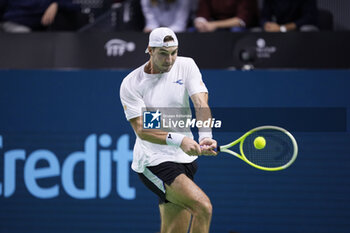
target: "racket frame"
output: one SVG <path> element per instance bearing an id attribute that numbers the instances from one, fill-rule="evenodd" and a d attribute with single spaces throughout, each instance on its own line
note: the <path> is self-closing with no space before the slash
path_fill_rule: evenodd
<path id="1" fill-rule="evenodd" d="M 268 125 L 264 126 L 257 127 L 249 131 L 242 136 L 236 140 L 228 144 L 220 146 L 218 149 L 218 152 L 225 152 L 230 154 L 242 160 L 252 166 L 258 169 L 268 171 L 277 171 L 285 169 L 288 167 L 296 160 L 298 152 L 298 146 L 296 141 L 292 134 L 285 129 L 280 127 Z M 244 154 L 243 149 L 244 140 L 251 134 L 260 130 L 264 130 L 265 129 L 272 129 L 280 131 L 284 133 L 290 138 L 293 145 L 293 149 L 294 149 L 292 157 L 288 162 L 282 166 L 276 167 L 266 167 L 255 164 L 248 160 Z M 239 149 L 241 154 L 239 154 L 229 149 L 228 148 L 232 147 L 240 142 Z"/>

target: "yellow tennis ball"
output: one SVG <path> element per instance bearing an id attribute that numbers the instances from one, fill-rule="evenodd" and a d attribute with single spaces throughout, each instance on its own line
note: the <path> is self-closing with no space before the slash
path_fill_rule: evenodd
<path id="1" fill-rule="evenodd" d="M 264 148 L 266 145 L 266 141 L 264 137 L 258 136 L 260 137 L 256 137 L 254 141 L 254 145 L 256 149 L 260 149 L 259 150 Z"/>

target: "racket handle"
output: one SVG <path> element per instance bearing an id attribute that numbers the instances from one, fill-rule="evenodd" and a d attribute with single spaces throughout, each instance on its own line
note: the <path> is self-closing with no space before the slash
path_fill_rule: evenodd
<path id="1" fill-rule="evenodd" d="M 220 147 L 217 147 L 213 149 L 215 152 L 220 152 Z M 200 146 L 201 148 L 203 147 L 201 146 Z"/>
<path id="2" fill-rule="evenodd" d="M 213 149 L 215 152 L 220 152 L 220 146 Z"/>

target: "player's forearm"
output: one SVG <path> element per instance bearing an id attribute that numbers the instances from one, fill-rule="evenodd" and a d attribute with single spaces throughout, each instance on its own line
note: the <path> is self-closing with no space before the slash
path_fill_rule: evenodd
<path id="1" fill-rule="evenodd" d="M 208 106 L 204 108 L 196 108 L 196 117 L 198 121 L 204 122 L 209 120 L 210 121 L 209 126 L 205 126 L 198 128 L 199 137 L 198 141 L 200 142 L 202 139 L 207 138 L 212 138 L 212 130 L 210 126 L 211 125 L 212 117 L 210 108 Z"/>
<path id="2" fill-rule="evenodd" d="M 182 150 L 186 153 L 190 155 L 194 155 L 199 153 L 197 147 L 198 145 L 193 148 L 193 144 L 198 144 L 192 140 L 194 139 L 189 138 L 184 135 L 179 133 L 175 133 L 167 132 L 160 130 L 156 130 L 144 129 L 137 133 L 140 138 L 149 142 L 162 145 L 167 145 L 181 147 Z M 183 145 L 183 141 L 188 141 L 186 142 Z M 187 147 L 182 147 L 184 145 Z"/>
<path id="3" fill-rule="evenodd" d="M 138 117 L 130 120 L 130 123 L 138 137 L 143 140 L 158 144 L 162 144 L 162 145 L 166 144 L 166 140 L 167 132 L 157 129 L 144 129 L 143 126 L 142 121 L 142 117 Z"/>
<path id="4" fill-rule="evenodd" d="M 195 107 L 196 119 L 199 121 L 207 121 L 207 120 L 212 118 L 211 111 L 208 105 L 207 104 L 200 107 Z"/>
<path id="5" fill-rule="evenodd" d="M 211 122 L 212 118 L 212 117 L 210 108 L 208 104 L 208 94 L 206 93 L 199 93 L 191 97 L 195 108 L 196 116 L 197 121 L 201 121 L 202 122 L 210 120 Z M 206 127 L 202 126 L 204 127 L 198 128 L 199 134 L 199 141 L 200 141 L 205 138 L 212 138 L 212 131 L 210 127 Z"/>
<path id="6" fill-rule="evenodd" d="M 146 141 L 157 144 L 165 145 L 166 144 L 166 139 L 168 132 L 162 131 L 163 130 L 151 129 L 142 129 L 137 132 L 136 132 L 139 138 Z"/>
<path id="7" fill-rule="evenodd" d="M 196 115 L 196 119 L 201 121 L 205 121 L 209 119 L 211 119 L 211 111 L 208 104 L 208 94 L 206 93 L 200 93 L 193 95 L 191 98 L 195 109 Z"/>
<path id="8" fill-rule="evenodd" d="M 142 121 L 142 117 L 138 117 L 130 120 L 130 122 L 135 132 L 140 139 L 153 143 L 163 145 L 172 145 L 180 147 L 183 140 L 185 136 L 183 134 L 177 133 L 171 133 L 157 129 L 144 129 L 143 126 Z"/>

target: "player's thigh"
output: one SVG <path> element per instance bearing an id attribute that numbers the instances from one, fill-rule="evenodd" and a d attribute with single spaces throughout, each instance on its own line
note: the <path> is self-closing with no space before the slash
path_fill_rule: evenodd
<path id="1" fill-rule="evenodd" d="M 187 209 L 192 213 L 198 209 L 205 208 L 210 209 L 211 205 L 210 201 L 207 195 L 190 179 L 184 174 L 179 174 L 170 186 L 166 184 L 166 199 L 173 203 L 181 206 Z"/>
<path id="2" fill-rule="evenodd" d="M 175 204 L 168 202 L 169 203 L 164 203 L 159 205 L 160 212 L 161 216 L 161 232 L 164 233 L 172 232 L 172 233 L 176 232 L 177 233 L 187 233 L 190 223 L 191 219 L 191 215 L 189 211 L 186 209 Z"/>

